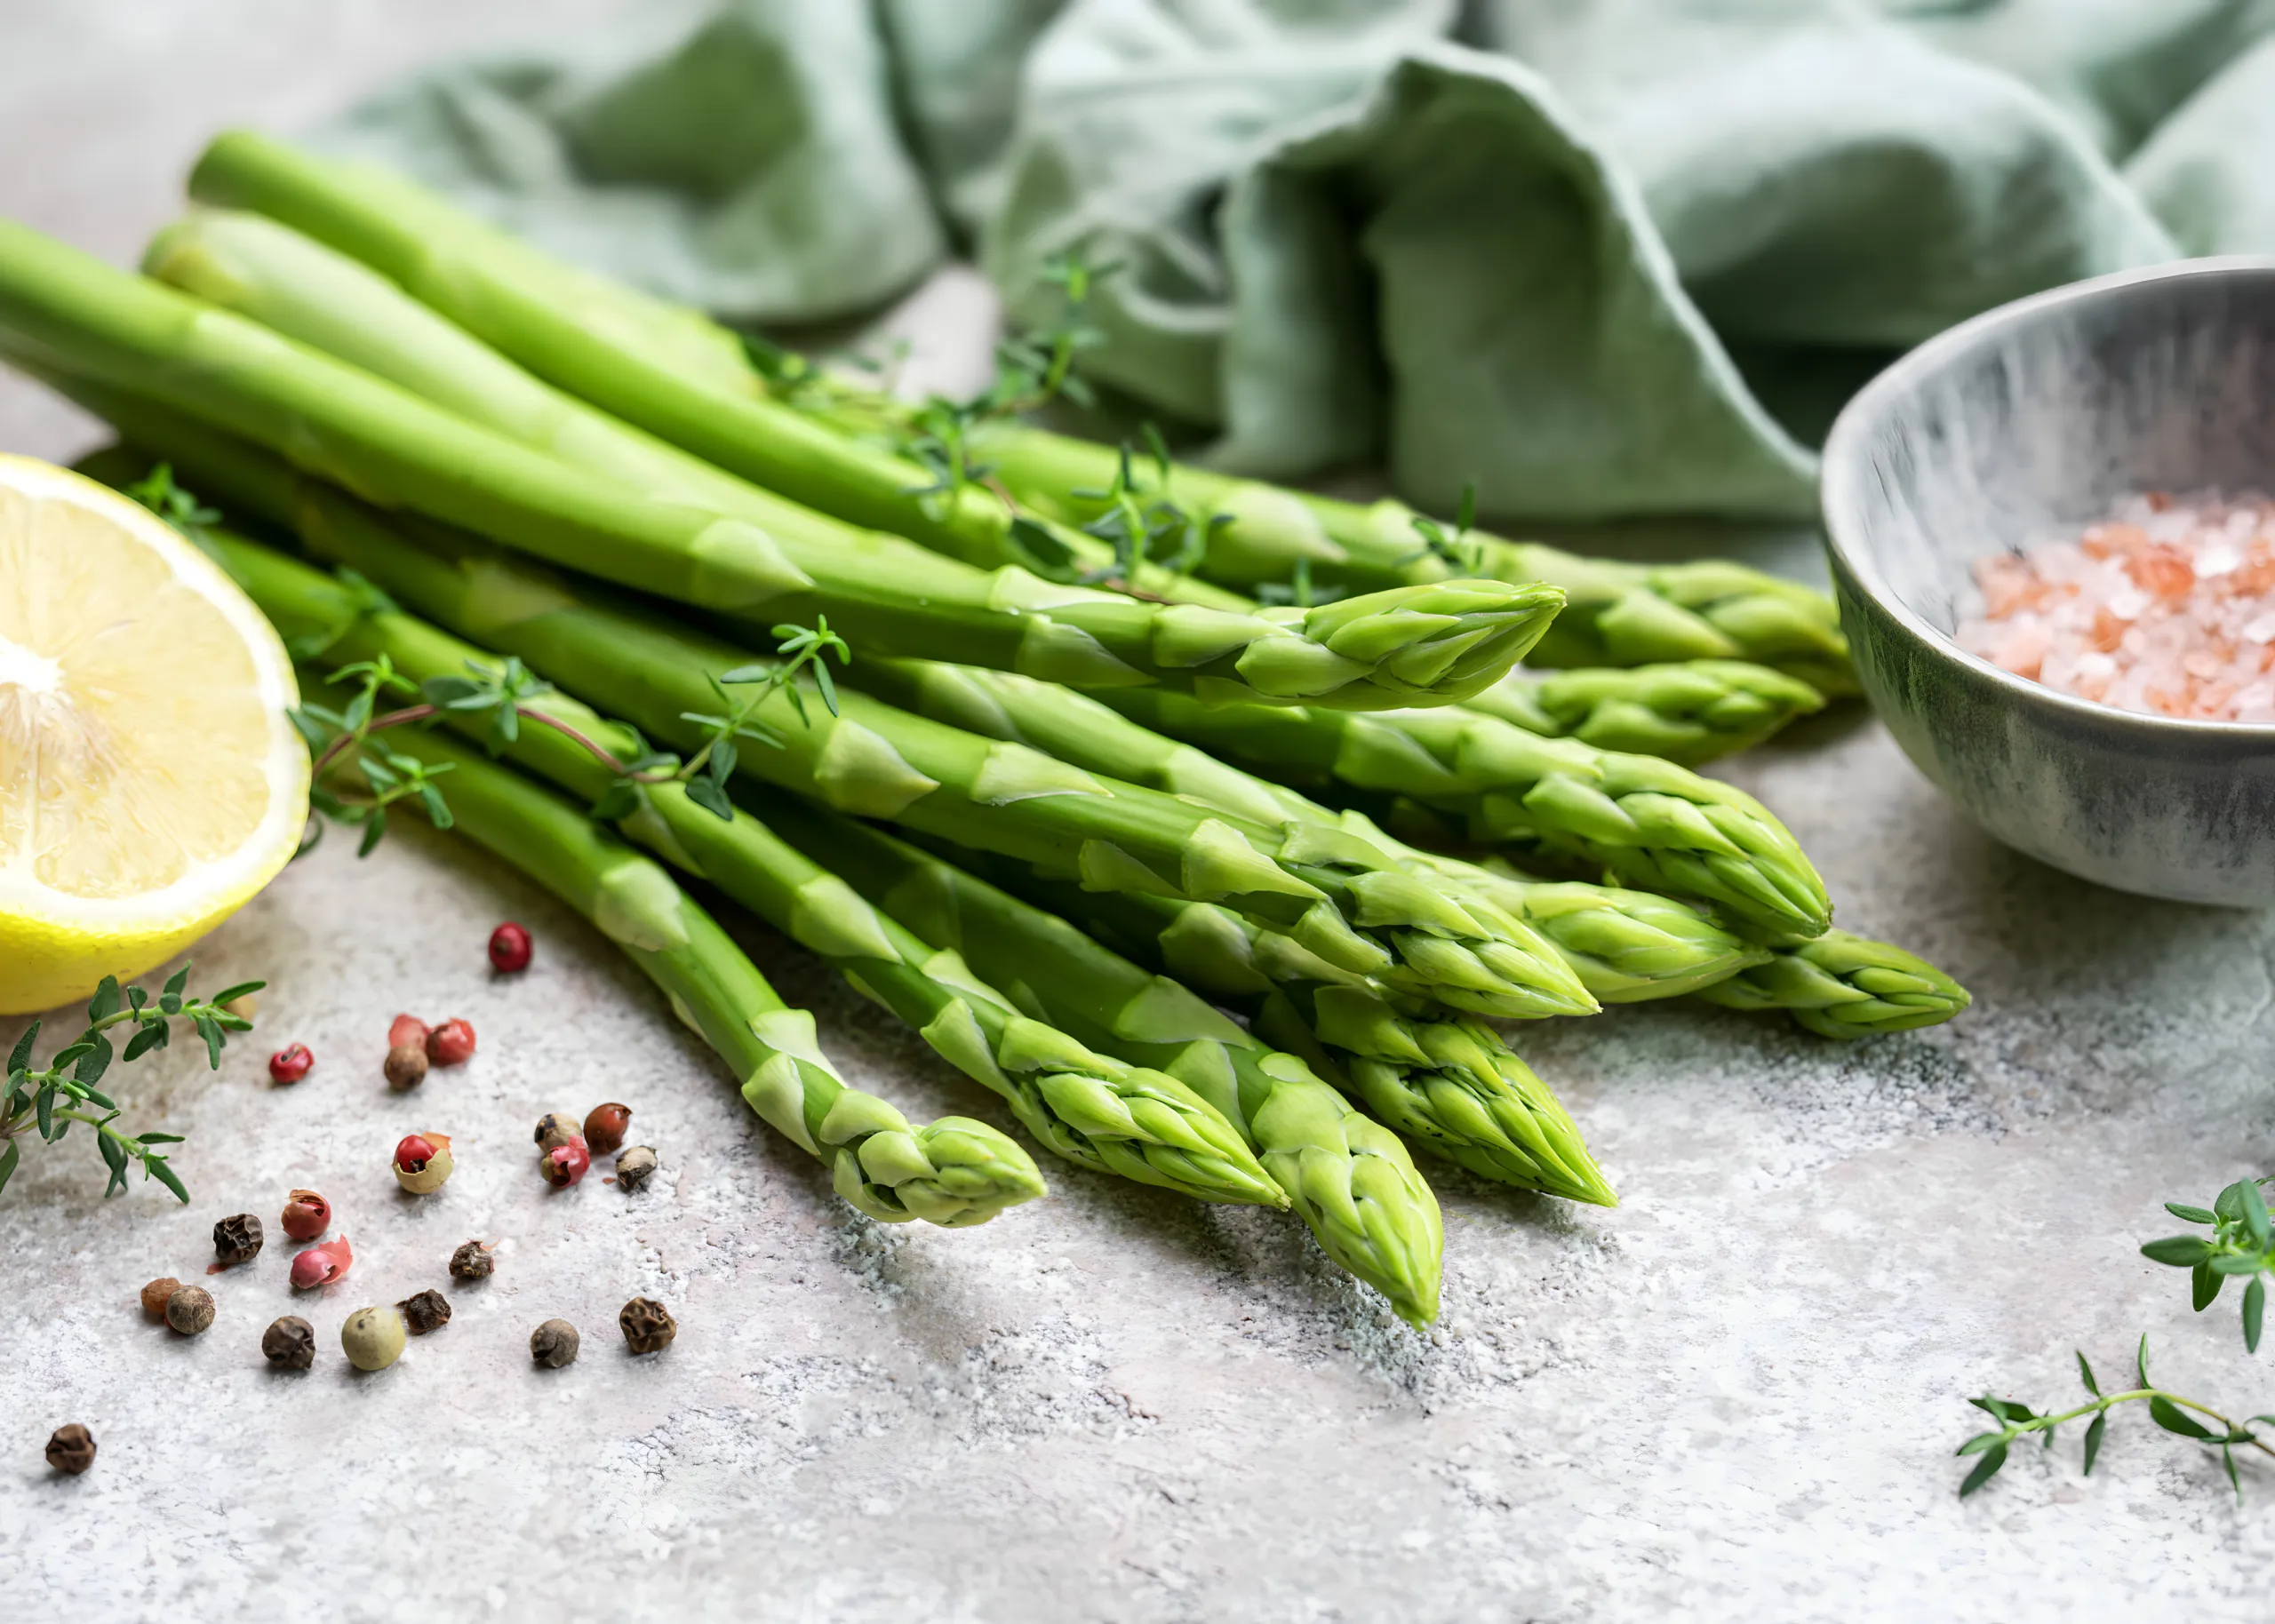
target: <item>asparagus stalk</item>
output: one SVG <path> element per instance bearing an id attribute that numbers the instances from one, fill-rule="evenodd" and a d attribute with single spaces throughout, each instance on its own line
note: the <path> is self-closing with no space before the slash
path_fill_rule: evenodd
<path id="1" fill-rule="evenodd" d="M 1045 1184 L 1027 1153 L 997 1130 L 975 1119 L 953 1116 L 914 1127 L 887 1101 L 845 1086 L 818 1046 L 810 1014 L 786 1007 L 723 930 L 653 862 L 597 827 L 578 809 L 510 770 L 438 736 L 406 734 L 390 736 L 390 746 L 430 764 L 447 763 L 453 827 L 559 896 L 617 943 L 740 1079 L 742 1096 L 770 1126 L 831 1166 L 836 1193 L 872 1217 L 894 1223 L 920 1218 L 947 1227 L 969 1227 L 1045 1192 Z"/>
<path id="2" fill-rule="evenodd" d="M 1257 823 L 1302 823 L 1353 832 L 1395 856 L 1410 872 L 1430 876 L 1457 891 L 1480 892 L 1524 928 L 1518 939 L 1537 953 L 1563 959 L 1584 993 L 1601 1003 L 1674 996 L 1727 976 L 1768 956 L 1686 906 L 1645 893 L 1584 885 L 1530 881 L 1404 847 L 1353 813 L 1334 813 L 1294 792 L 1222 763 L 1197 748 L 1153 733 L 1085 696 L 1014 675 L 928 662 L 869 659 L 848 673 L 848 681 L 897 706 L 972 732 L 1037 748 L 1072 766 L 1115 775 Z M 1570 1013 L 1577 995 L 1568 985 L 1562 1008 L 1545 1003 L 1538 1014 Z"/>
<path id="3" fill-rule="evenodd" d="M 1699 992 L 1699 996 L 1714 1003 L 1738 1009 L 1784 1008 L 1808 1030 L 1828 1038 L 1848 1039 L 1937 1024 L 1948 1021 L 1970 1006 L 1972 997 L 1954 980 L 1924 960 L 1897 947 L 1837 930 Z"/>
<path id="4" fill-rule="evenodd" d="M 477 530 L 520 550 L 651 593 L 766 625 L 826 613 L 842 632 L 882 652 L 961 658 L 1084 685 L 1167 682 L 1211 695 L 1377 707 L 1456 700 L 1497 680 L 1540 635 L 1562 598 L 1553 588 L 1477 581 L 1401 589 L 1313 609 L 1237 613 L 1050 584 L 1016 568 L 985 573 L 906 541 L 809 514 L 796 529 L 650 498 L 605 475 L 571 465 L 449 412 L 403 388 L 153 281 L 126 275 L 20 226 L 0 221 L 0 354 L 68 388 L 130 391 L 272 449 L 307 469 L 387 504 Z"/>
<path id="5" fill-rule="evenodd" d="M 752 715 L 781 745 L 741 752 L 740 771 L 858 815 L 889 818 L 978 848 L 1000 850 L 1107 888 L 1145 888 L 1225 904 L 1295 935 L 1331 961 L 1473 1012 L 1530 1014 L 1553 991 L 1515 924 L 1485 902 L 1452 898 L 1369 841 L 1330 829 L 1265 826 L 1207 813 L 1169 795 L 1085 773 L 1018 745 L 987 741 L 849 692 L 841 715 L 809 717 L 780 692 Z M 414 520 L 419 545 L 363 506 L 249 446 L 119 392 L 84 391 L 84 397 L 138 443 L 169 458 L 229 506 L 295 529 L 315 553 L 354 568 L 441 625 L 523 658 L 532 668 L 679 748 L 698 747 L 690 715 L 718 705 L 714 673 L 749 664 L 744 652 L 615 601 L 604 588 L 542 571 L 468 535 Z"/>
<path id="6" fill-rule="evenodd" d="M 1465 706 L 1545 736 L 1569 736 L 1599 749 L 1655 756 L 1691 767 L 1768 739 L 1795 718 L 1823 709 L 1824 698 L 1808 684 L 1768 667 L 1738 661 L 1701 659 L 1672 664 L 1576 669 L 1550 674 L 1519 670 L 1467 702 Z"/>
<path id="7" fill-rule="evenodd" d="M 1036 1139 L 1074 1163 L 1211 1201 L 1287 1206 L 1287 1198 L 1217 1110 L 1177 1079 L 1099 1055 L 1023 1012 L 970 973 L 954 952 L 941 952 L 885 917 L 745 813 L 725 821 L 694 805 L 679 784 L 643 785 L 640 808 L 622 823 L 626 832 L 747 907 L 837 968 L 858 989 L 907 1022 L 960 1071 L 1002 1095 Z M 421 759 L 452 761 L 447 800 L 459 823 L 512 862 L 567 838 L 561 828 L 523 830 L 490 802 L 538 803 L 591 832 L 590 821 L 514 775 L 430 734 L 392 730 L 389 747 Z M 290 634 L 341 625 L 354 601 L 339 584 L 264 546 L 218 531 L 226 563 L 259 606 Z M 386 658 L 416 681 L 497 667 L 495 657 L 398 613 L 350 618 L 331 654 L 334 659 Z M 751 1076 L 743 1094 L 762 1118 L 811 1152 L 832 1142 L 820 1130 L 841 1105 L 780 1067 Z M 512 759 L 581 796 L 596 800 L 613 780 L 602 761 L 561 730 L 528 727 L 507 749 Z M 534 705 L 571 730 L 628 760 L 639 748 L 627 731 L 563 695 L 543 695 Z M 1040 1181 L 1024 1153 L 985 1125 L 954 1118 L 949 1150 L 970 1158 L 968 1145 L 1007 1150 L 1040 1193 Z M 674 886 L 654 864 L 594 832 L 588 840 L 615 853 L 634 898 Z M 471 814 L 461 806 L 463 784 L 488 797 Z M 861 1095 L 857 1120 L 891 1108 Z M 802 1057 L 818 1054 L 803 1015 Z M 601 910 L 603 928 L 624 910 Z M 501 776 L 515 795 L 492 784 Z"/>
<path id="8" fill-rule="evenodd" d="M 1127 717 L 1271 778 L 1307 787 L 1335 786 L 1343 796 L 1383 806 L 1400 797 L 1460 817 L 1471 840 L 1540 849 L 1585 863 L 1635 888 L 1712 904 L 1736 927 L 1770 944 L 1788 944 L 1819 935 L 1830 926 L 1831 905 L 1821 880 L 1789 832 L 1760 804 L 1736 789 L 1656 758 L 1596 750 L 1576 740 L 1543 738 L 1491 717 L 1461 710 L 1346 716 L 1320 709 L 1201 705 L 1164 694 L 1132 691 L 1100 696 Z"/>
<path id="9" fill-rule="evenodd" d="M 844 539 L 849 529 L 552 386 L 365 265 L 261 215 L 202 208 L 159 233 L 144 254 L 146 274 L 415 393 L 447 410 L 563 460 L 617 479 L 653 499 L 702 507 L 827 545 Z M 923 529 L 924 544 L 986 568 L 1018 563 L 1063 578 L 1107 578 L 1117 566 L 1110 545 L 1078 531 L 1055 529 L 1015 547 L 1002 502 L 987 501 L 988 533 L 1004 541 L 994 548 L 945 547 L 937 529 Z M 1130 584 L 1148 594 L 1243 614 L 1257 607 L 1240 595 L 1142 564 Z M 893 515 L 923 513 L 902 490 L 922 474 L 911 464 L 898 470 Z M 960 501 L 951 511 L 961 516 L 972 504 Z"/>
<path id="10" fill-rule="evenodd" d="M 1437 1314 L 1442 1226 L 1437 1205 L 1398 1138 L 1361 1115 L 1294 1054 L 1276 1053 L 1173 981 L 1138 967 L 1059 919 L 881 832 L 808 803 L 784 797 L 769 809 L 775 830 L 923 938 L 955 947 L 975 971 L 1091 1047 L 1181 1077 L 1240 1126 L 1329 1256 L 1385 1294 L 1402 1318 L 1424 1325 Z"/>
<path id="11" fill-rule="evenodd" d="M 1721 560 L 1652 566 L 1584 557 L 1545 545 L 1472 533 L 1473 572 L 1513 580 L 1546 579 L 1566 590 L 1569 606 L 1530 657 L 1545 666 L 1621 666 L 1696 659 L 1741 659 L 1773 667 L 1824 693 L 1845 695 L 1858 691 L 1834 606 L 1823 593 L 1761 571 Z M 1197 570 L 1209 581 L 1244 590 L 1289 578 L 1300 561 L 1315 582 L 1362 592 L 1450 574 L 1449 562 L 1421 544 L 1411 509 L 1393 499 L 1364 505 L 1295 491 L 1187 465 L 1174 466 L 1167 497 L 1196 514 L 1229 516 Z M 991 429 L 982 444 L 1003 487 L 1025 506 L 1052 518 L 1080 523 L 1097 511 L 1097 499 L 1079 493 L 1105 488 L 1117 466 L 1113 449 L 1029 427 L 1003 426 Z"/>

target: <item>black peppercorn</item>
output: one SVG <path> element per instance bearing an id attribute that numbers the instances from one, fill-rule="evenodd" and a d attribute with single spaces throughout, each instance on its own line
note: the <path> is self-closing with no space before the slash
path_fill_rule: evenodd
<path id="1" fill-rule="evenodd" d="M 315 1349 L 315 1332 L 309 1322 L 297 1316 L 288 1316 L 275 1319 L 264 1333 L 261 1347 L 265 1357 L 281 1367 L 295 1370 L 306 1370 L 312 1365 Z"/>
<path id="2" fill-rule="evenodd" d="M 449 1301 L 438 1291 L 427 1288 L 397 1303 L 408 1329 L 413 1334 L 424 1335 L 447 1324 L 452 1316 Z"/>
<path id="3" fill-rule="evenodd" d="M 50 1466 L 60 1471 L 74 1476 L 84 1473 L 92 1464 L 96 1453 L 96 1444 L 91 1433 L 83 1424 L 70 1423 L 56 1429 L 45 1446 L 45 1457 Z"/>
<path id="4" fill-rule="evenodd" d="M 469 1240 L 455 1250 L 449 1262 L 449 1272 L 453 1278 L 468 1281 L 487 1278 L 493 1273 L 494 1262 L 491 1248 L 477 1240 Z"/>
<path id="5" fill-rule="evenodd" d="M 251 1214 L 240 1214 L 217 1222 L 212 1231 L 216 1254 L 222 1264 L 232 1265 L 249 1262 L 259 1254 L 264 1244 L 263 1228 L 259 1219 Z"/>
<path id="6" fill-rule="evenodd" d="M 624 1150 L 619 1158 L 616 1166 L 616 1174 L 619 1189 L 627 1192 L 635 1191 L 643 1187 L 657 1167 L 657 1158 L 654 1150 L 647 1146 L 634 1146 Z"/>
<path id="7" fill-rule="evenodd" d="M 568 1321 L 555 1318 L 542 1323 L 532 1333 L 530 1345 L 533 1360 L 552 1368 L 558 1368 L 573 1361 L 578 1356 L 580 1338 L 578 1332 Z"/>
<path id="8" fill-rule="evenodd" d="M 643 1297 L 635 1297 L 625 1305 L 619 1315 L 619 1325 L 629 1348 L 635 1355 L 660 1351 L 671 1344 L 676 1333 L 675 1321 L 662 1303 Z"/>

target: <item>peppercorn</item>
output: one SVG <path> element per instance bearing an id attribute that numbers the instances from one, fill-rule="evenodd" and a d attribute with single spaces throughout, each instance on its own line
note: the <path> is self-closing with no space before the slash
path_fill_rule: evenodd
<path id="1" fill-rule="evenodd" d="M 344 1234 L 331 1241 L 309 1247 L 294 1257 L 290 1270 L 290 1284 L 294 1289 L 306 1290 L 330 1284 L 345 1274 L 353 1265 L 353 1252 L 347 1238 Z"/>
<path id="2" fill-rule="evenodd" d="M 295 1043 L 271 1055 L 267 1063 L 269 1074 L 275 1084 L 283 1085 L 296 1084 L 307 1074 L 313 1064 L 313 1055 L 304 1044 Z"/>
<path id="3" fill-rule="evenodd" d="M 428 1059 L 426 1048 L 407 1044 L 390 1048 L 383 1066 L 383 1071 L 390 1088 L 396 1092 L 406 1092 L 419 1086 L 425 1079 L 428 1071 Z"/>
<path id="4" fill-rule="evenodd" d="M 451 1018 L 436 1026 L 427 1037 L 425 1047 L 427 1058 L 435 1065 L 451 1067 L 465 1063 L 475 1051 L 475 1033 L 470 1024 L 461 1018 Z"/>
<path id="5" fill-rule="evenodd" d="M 575 1327 L 563 1319 L 556 1318 L 545 1321 L 532 1333 L 530 1342 L 532 1359 L 551 1368 L 559 1368 L 575 1360 L 578 1356 L 580 1338 Z"/>
<path id="6" fill-rule="evenodd" d="M 451 1321 L 451 1310 L 447 1297 L 430 1287 L 400 1302 L 397 1305 L 411 1334 L 423 1335 L 440 1328 Z"/>
<path id="7" fill-rule="evenodd" d="M 184 1285 L 167 1298 L 164 1312 L 166 1322 L 176 1333 L 185 1335 L 195 1335 L 202 1333 L 212 1325 L 215 1312 L 214 1299 L 203 1287 Z"/>
<path id="8" fill-rule="evenodd" d="M 171 1276 L 151 1280 L 140 1291 L 140 1302 L 144 1311 L 152 1318 L 161 1319 L 164 1318 L 167 1301 L 174 1292 L 181 1289 L 181 1282 Z"/>
<path id="9" fill-rule="evenodd" d="M 547 1182 L 556 1189 L 564 1189 L 579 1182 L 590 1167 L 590 1158 L 582 1140 L 576 1140 L 553 1147 L 542 1155 L 539 1161 L 540 1171 Z"/>
<path id="10" fill-rule="evenodd" d="M 408 1014 L 402 1014 L 394 1018 L 388 1031 L 388 1046 L 391 1049 L 406 1046 L 419 1047 L 423 1051 L 430 1029 L 426 1023 Z"/>
<path id="11" fill-rule="evenodd" d="M 541 1153 L 561 1144 L 581 1141 L 580 1126 L 576 1118 L 565 1113 L 548 1112 L 539 1120 L 535 1134 L 535 1142 Z"/>
<path id="12" fill-rule="evenodd" d="M 54 1430 L 45 1447 L 45 1458 L 49 1465 L 58 1471 L 75 1476 L 84 1473 L 92 1465 L 96 1453 L 96 1445 L 92 1436 L 84 1425 L 70 1422 Z"/>
<path id="13" fill-rule="evenodd" d="M 639 1190 L 657 1168 L 657 1157 L 654 1149 L 647 1146 L 634 1146 L 624 1150 L 619 1158 L 616 1166 L 616 1174 L 619 1188 L 628 1192 Z"/>
<path id="14" fill-rule="evenodd" d="M 264 1244 L 263 1228 L 258 1217 L 250 1214 L 240 1214 L 217 1222 L 212 1232 L 216 1255 L 222 1263 L 232 1265 L 249 1262 L 259 1254 Z"/>
<path id="15" fill-rule="evenodd" d="M 351 1364 L 360 1371 L 375 1372 L 389 1366 L 399 1357 L 406 1346 L 407 1335 L 403 1315 L 397 1309 L 374 1306 L 358 1310 L 344 1323 L 340 1335 L 343 1350 Z"/>
<path id="16" fill-rule="evenodd" d="M 494 1264 L 491 1248 L 478 1240 L 469 1240 L 455 1250 L 449 1262 L 449 1272 L 452 1278 L 463 1280 L 477 1280 L 489 1278 L 493 1273 Z"/>
<path id="17" fill-rule="evenodd" d="M 400 1186 L 413 1194 L 427 1194 L 441 1188 L 451 1174 L 454 1166 L 450 1136 L 432 1133 L 406 1135 L 396 1146 L 392 1168 Z"/>
<path id="18" fill-rule="evenodd" d="M 643 1297 L 635 1297 L 627 1302 L 619 1313 L 619 1325 L 633 1354 L 658 1353 L 671 1344 L 676 1334 L 676 1323 L 663 1303 Z"/>
<path id="19" fill-rule="evenodd" d="M 620 1103 L 610 1103 L 595 1107 L 584 1121 L 584 1137 L 590 1154 L 596 1157 L 613 1154 L 622 1147 L 632 1113 L 630 1108 Z"/>
<path id="20" fill-rule="evenodd" d="M 494 970 L 500 974 L 515 974 L 526 969 L 531 959 L 532 945 L 530 933 L 519 924 L 508 921 L 499 925 L 490 937 L 487 949 L 489 958 Z"/>
<path id="21" fill-rule="evenodd" d="M 286 1369 L 306 1370 L 312 1365 L 315 1351 L 315 1338 L 312 1325 L 305 1319 L 296 1316 L 278 1318 L 264 1333 L 261 1348 L 264 1357 L 272 1363 Z"/>
<path id="22" fill-rule="evenodd" d="M 303 1189 L 291 1190 L 280 1221 L 284 1232 L 294 1241 L 310 1241 L 322 1235 L 331 1222 L 331 1211 L 328 1201 L 317 1192 Z"/>

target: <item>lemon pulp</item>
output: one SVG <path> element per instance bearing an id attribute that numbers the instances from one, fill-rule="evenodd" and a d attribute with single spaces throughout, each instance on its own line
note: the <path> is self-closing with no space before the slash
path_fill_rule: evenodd
<path id="1" fill-rule="evenodd" d="M 184 537 L 134 503 L 83 477 L 35 460 L 0 455 L 0 1013 L 28 1013 L 87 995 L 104 975 L 139 975 L 194 941 L 248 901 L 291 858 L 307 816 L 307 759 L 284 713 L 298 700 L 290 662 L 275 633 L 225 573 Z"/>

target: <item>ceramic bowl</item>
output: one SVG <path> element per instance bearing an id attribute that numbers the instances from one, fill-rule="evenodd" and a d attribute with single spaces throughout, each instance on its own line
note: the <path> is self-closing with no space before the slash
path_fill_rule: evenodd
<path id="1" fill-rule="evenodd" d="M 1996 551 L 2076 534 L 2129 496 L 2150 490 L 2275 493 L 2275 258 L 2191 260 L 2074 284 L 1990 311 L 1919 346 L 1868 385 L 1842 412 L 1825 445 L 1822 495 L 1832 572 L 1864 691 L 1912 762 L 1998 839 L 2063 871 L 2106 886 L 2175 900 L 2245 905 L 2275 904 L 2275 726 L 2173 720 L 2109 708 L 2044 688 L 1960 649 L 1952 634 L 1970 594 L 1972 562 Z"/>

